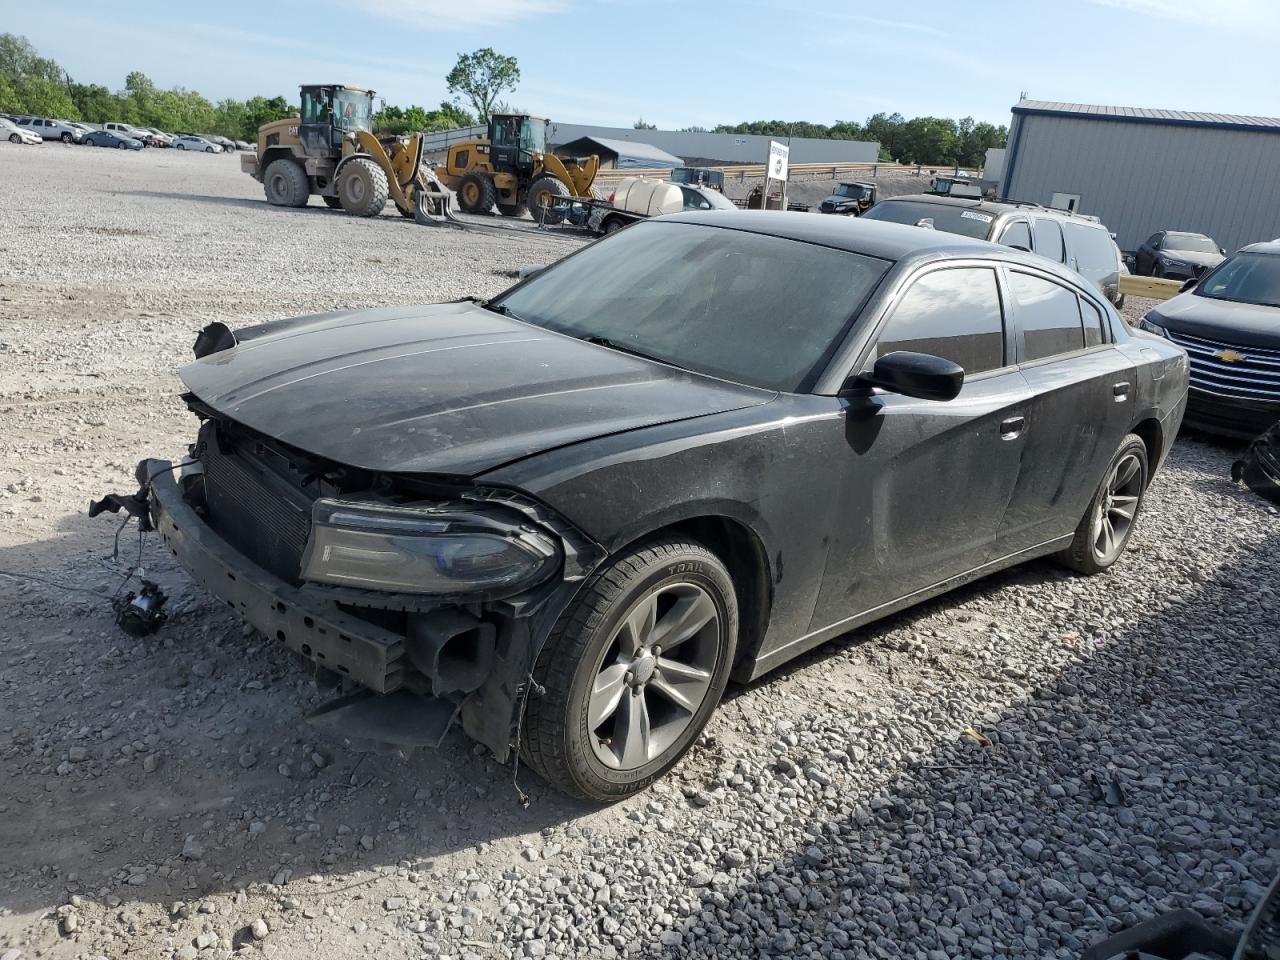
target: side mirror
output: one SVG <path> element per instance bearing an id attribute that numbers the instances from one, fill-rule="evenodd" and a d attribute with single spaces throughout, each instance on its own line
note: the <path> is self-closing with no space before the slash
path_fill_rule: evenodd
<path id="1" fill-rule="evenodd" d="M 1226 256 L 1226 252 L 1224 247 L 1219 246 L 1219 251 L 1221 256 Z"/>
<path id="2" fill-rule="evenodd" d="M 1193 289 L 1199 281 L 1199 278 L 1193 277 L 1188 279 L 1180 286 L 1180 292 L 1186 292 Z"/>
<path id="3" fill-rule="evenodd" d="M 950 401 L 960 393 L 964 379 L 964 369 L 954 362 L 937 356 L 907 351 L 895 351 L 878 358 L 871 372 L 851 375 L 838 393 L 842 397 L 862 395 L 870 388 L 879 388 L 913 398 L 940 401 Z"/>
<path id="4" fill-rule="evenodd" d="M 532 277 L 542 272 L 547 269 L 547 265 L 543 264 L 526 265 L 518 270 L 518 279 L 523 281 Z"/>

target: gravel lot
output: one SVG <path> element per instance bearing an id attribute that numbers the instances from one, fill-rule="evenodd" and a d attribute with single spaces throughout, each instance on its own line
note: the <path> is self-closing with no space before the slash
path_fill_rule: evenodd
<path id="1" fill-rule="evenodd" d="M 0 579 L 0 958 L 193 957 L 579 957 L 1070 957 L 1105 931 L 1187 905 L 1226 923 L 1239 923 L 1280 866 L 1280 515 L 1227 478 L 1232 450 L 1183 438 L 1153 488 L 1129 555 L 1110 575 L 1084 580 L 1041 562 L 1010 571 L 831 644 L 746 688 L 734 688 L 690 757 L 650 793 L 604 810 L 572 803 L 522 773 L 533 803 L 522 810 L 508 770 L 453 734 L 440 752 L 405 758 L 356 754 L 319 739 L 300 717 L 321 698 L 292 656 L 243 628 L 146 543 L 142 563 L 172 593 L 170 622 L 141 642 L 115 631 L 105 601 L 140 548 L 131 529 L 112 561 L 112 522 L 83 516 L 89 497 L 128 488 L 141 455 L 179 452 L 194 433 L 172 370 L 186 359 L 195 330 L 216 317 L 237 325 L 323 309 L 495 293 L 521 265 L 558 258 L 578 240 L 420 228 L 391 212 L 367 222 L 313 205 L 301 210 L 270 209 L 234 157 L 0 145 L 0 569 L 74 585 Z"/>

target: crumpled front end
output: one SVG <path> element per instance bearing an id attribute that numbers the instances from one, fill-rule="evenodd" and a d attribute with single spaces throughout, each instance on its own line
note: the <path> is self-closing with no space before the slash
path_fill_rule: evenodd
<path id="1" fill-rule="evenodd" d="M 214 414 L 189 395 L 188 404 L 205 419 L 189 458 L 178 467 L 155 459 L 140 464 L 152 524 L 189 574 L 253 626 L 313 662 L 318 679 L 340 695 L 308 719 L 345 738 L 406 746 L 435 745 L 454 721 L 504 761 L 514 749 L 533 662 L 552 624 L 604 551 L 542 507 L 514 493 L 449 480 L 381 475 L 319 460 Z"/>

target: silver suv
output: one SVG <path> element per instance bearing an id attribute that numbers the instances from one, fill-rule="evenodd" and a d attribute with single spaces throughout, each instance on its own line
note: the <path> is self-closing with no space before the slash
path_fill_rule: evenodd
<path id="1" fill-rule="evenodd" d="M 80 143 L 83 137 L 83 132 L 67 121 L 56 119 L 25 117 L 20 117 L 15 122 L 20 129 L 27 129 L 38 135 L 45 140 L 60 140 L 65 143 Z"/>
<path id="2" fill-rule="evenodd" d="M 1064 264 L 1090 281 L 1119 309 L 1125 301 L 1119 289 L 1119 278 L 1124 269 L 1122 256 L 1107 228 L 1095 217 L 1071 213 L 1021 201 L 993 201 L 926 194 L 915 194 L 883 199 L 864 214 L 862 218 L 921 226 L 990 241 L 1042 256 L 1056 263 Z"/>

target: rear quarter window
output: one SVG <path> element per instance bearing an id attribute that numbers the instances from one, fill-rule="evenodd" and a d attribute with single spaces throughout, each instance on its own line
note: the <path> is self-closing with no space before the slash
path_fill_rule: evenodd
<path id="1" fill-rule="evenodd" d="M 1100 286 L 1118 272 L 1116 247 L 1105 229 L 1077 223 L 1068 222 L 1063 225 L 1069 245 L 1069 251 L 1076 261 L 1076 271 Z"/>

